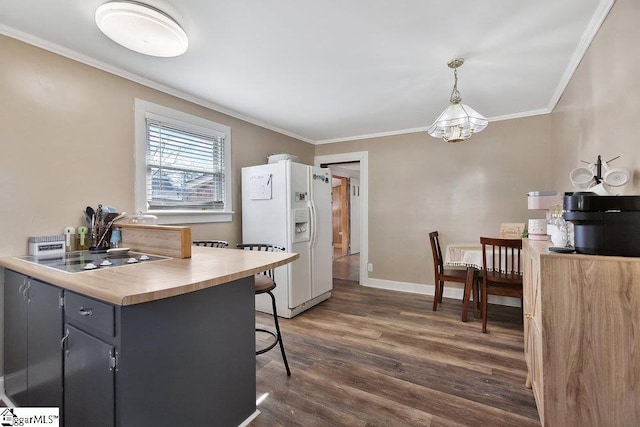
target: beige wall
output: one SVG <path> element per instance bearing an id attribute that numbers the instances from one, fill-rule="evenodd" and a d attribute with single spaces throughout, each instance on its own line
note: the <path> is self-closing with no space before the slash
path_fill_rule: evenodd
<path id="1" fill-rule="evenodd" d="M 637 42 L 640 38 L 640 3 L 636 0 L 617 0 L 587 52 L 556 107 L 551 115 L 552 167 L 555 187 L 567 191 L 574 191 L 568 179 L 569 171 L 580 165 L 579 160 L 594 162 L 600 154 L 604 162 L 620 154 L 621 158 L 612 162 L 612 166 L 629 168 L 635 172 L 633 182 L 617 191 L 623 194 L 640 194 L 640 139 L 639 134 L 640 118 L 640 53 Z"/>
<path id="2" fill-rule="evenodd" d="M 368 278 L 417 284 L 433 284 L 433 269 L 428 233 L 436 229 L 440 232 L 443 245 L 454 242 L 476 242 L 480 235 L 496 235 L 502 222 L 524 222 L 530 217 L 542 217 L 538 212 L 532 213 L 527 210 L 527 191 L 550 189 L 551 179 L 546 166 L 550 162 L 549 115 L 491 123 L 485 131 L 462 143 L 448 144 L 422 133 L 411 134 L 316 146 L 316 156 L 362 151 L 368 151 L 369 167 L 369 261 L 374 267 Z"/>
<path id="3" fill-rule="evenodd" d="M 88 204 L 95 208 L 99 203 L 116 207 L 121 211 L 133 212 L 134 204 L 133 182 L 134 178 L 134 98 L 140 98 L 186 112 L 230 126 L 232 134 L 233 200 L 235 212 L 232 223 L 193 225 L 193 238 L 225 238 L 233 244 L 241 241 L 240 167 L 264 163 L 267 155 L 276 152 L 296 153 L 306 163 L 313 163 L 313 145 L 265 129 L 171 96 L 99 70 L 0 35 L 0 130 L 1 139 L 0 172 L 0 222 L 2 229 L 0 244 L 0 257 L 27 253 L 27 236 L 61 234 L 65 225 L 78 226 L 82 224 L 82 211 Z"/>

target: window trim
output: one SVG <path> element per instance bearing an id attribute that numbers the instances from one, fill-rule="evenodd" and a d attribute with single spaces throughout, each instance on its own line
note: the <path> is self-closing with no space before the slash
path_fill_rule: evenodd
<path id="1" fill-rule="evenodd" d="M 233 213 L 232 198 L 231 145 L 231 127 L 163 106 L 139 99 L 135 99 L 135 115 L 134 162 L 135 166 L 134 189 L 135 210 L 157 216 L 159 224 L 173 224 L 219 222 L 231 222 Z M 146 193 L 146 133 L 146 117 L 165 120 L 169 123 L 187 127 L 192 126 L 196 129 L 203 128 L 210 132 L 224 134 L 225 199 L 225 210 L 215 211 L 210 210 L 200 211 L 187 209 L 165 210 L 147 210 Z"/>

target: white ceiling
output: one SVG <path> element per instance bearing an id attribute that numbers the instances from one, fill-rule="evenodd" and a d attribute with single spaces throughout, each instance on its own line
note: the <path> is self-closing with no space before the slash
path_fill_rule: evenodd
<path id="1" fill-rule="evenodd" d="M 554 106 L 614 0 L 539 0 L 535 1 L 475 0 L 239 0 L 144 0 L 173 17 L 186 30 L 190 44 L 187 54 L 176 58 L 152 58 L 129 51 L 105 37 L 95 25 L 94 10 L 106 0 L 0 0 L 0 32 L 243 119 L 313 143 L 322 143 L 425 130 L 448 104 L 454 75 L 445 63 L 454 57 L 465 57 L 465 65 L 459 69 L 459 88 L 464 102 L 492 121 L 549 112 Z"/>

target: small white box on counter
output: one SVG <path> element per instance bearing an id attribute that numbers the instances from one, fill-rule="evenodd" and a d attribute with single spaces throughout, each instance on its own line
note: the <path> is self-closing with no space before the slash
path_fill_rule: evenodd
<path id="1" fill-rule="evenodd" d="M 65 254 L 65 235 L 55 235 L 53 236 L 42 236 L 30 237 L 28 238 L 29 246 L 29 255 L 46 255 Z"/>

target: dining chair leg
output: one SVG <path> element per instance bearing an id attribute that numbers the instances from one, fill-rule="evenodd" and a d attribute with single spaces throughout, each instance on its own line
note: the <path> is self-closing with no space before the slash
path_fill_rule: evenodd
<path id="1" fill-rule="evenodd" d="M 443 290 L 443 282 L 438 280 L 437 276 L 436 278 L 435 285 L 434 297 L 433 306 L 433 311 L 437 311 L 437 306 L 439 302 L 443 302 L 441 300 L 441 294 Z"/>
<path id="2" fill-rule="evenodd" d="M 469 302 L 473 287 L 475 282 L 474 275 L 475 269 L 472 267 L 468 267 L 467 272 L 464 290 L 463 299 L 462 321 L 465 322 L 467 321 L 467 317 Z"/>
<path id="3" fill-rule="evenodd" d="M 481 308 L 482 316 L 482 332 L 485 333 L 487 332 L 486 326 L 487 324 L 487 311 L 488 307 L 487 294 L 487 285 L 485 281 L 483 279 L 481 289 L 481 298 L 482 310 Z"/>
<path id="4" fill-rule="evenodd" d="M 474 280 L 473 288 L 474 292 L 474 317 L 477 318 L 479 314 L 480 306 L 480 279 L 475 279 L 477 280 Z"/>

